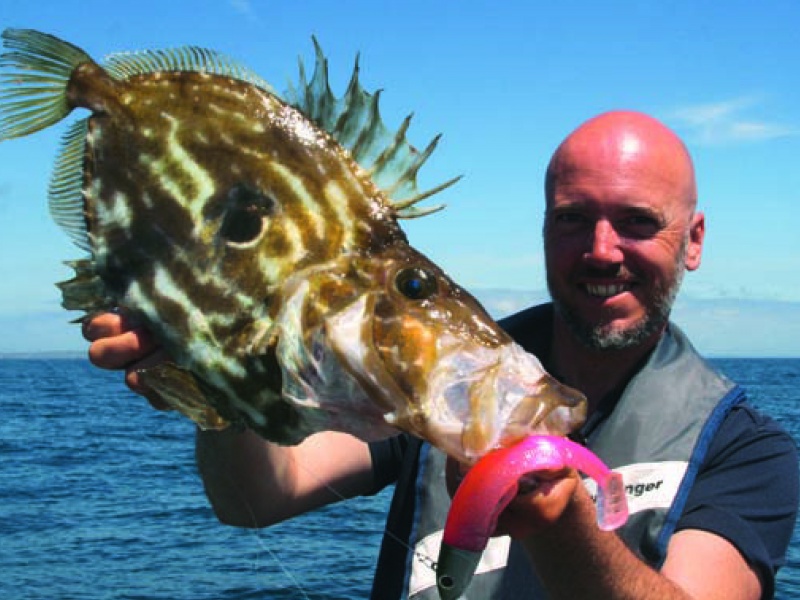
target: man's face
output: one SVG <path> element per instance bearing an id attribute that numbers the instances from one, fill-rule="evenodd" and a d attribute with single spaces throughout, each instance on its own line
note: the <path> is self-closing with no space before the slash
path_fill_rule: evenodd
<path id="1" fill-rule="evenodd" d="M 618 135 L 604 143 L 577 143 L 567 147 L 561 160 L 555 163 L 548 188 L 548 204 L 545 221 L 545 246 L 548 286 L 560 316 L 586 346 L 598 349 L 630 347 L 658 337 L 666 322 L 685 269 L 698 268 L 704 228 L 702 214 L 694 214 L 686 195 L 694 192 L 687 187 L 685 169 L 635 136 Z"/>

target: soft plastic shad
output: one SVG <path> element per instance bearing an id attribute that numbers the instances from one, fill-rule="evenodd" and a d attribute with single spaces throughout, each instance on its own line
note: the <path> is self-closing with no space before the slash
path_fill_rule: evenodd
<path id="1" fill-rule="evenodd" d="M 442 600 L 455 600 L 462 595 L 472 578 L 482 553 L 495 528 L 499 514 L 518 493 L 520 479 L 537 471 L 573 468 L 594 479 L 598 483 L 597 508 L 597 519 L 599 527 L 604 530 L 613 530 L 624 524 L 629 516 L 621 474 L 610 471 L 597 456 L 584 447 L 565 438 L 553 436 L 534 435 L 513 446 L 492 451 L 477 462 L 466 475 L 455 494 L 445 527 L 442 546 L 437 566 L 437 584 Z"/>

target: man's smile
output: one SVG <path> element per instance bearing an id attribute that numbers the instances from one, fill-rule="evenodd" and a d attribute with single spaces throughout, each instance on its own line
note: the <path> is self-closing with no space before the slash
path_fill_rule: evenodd
<path id="1" fill-rule="evenodd" d="M 588 283 L 584 284 L 584 289 L 590 296 L 602 298 L 609 298 L 630 290 L 632 288 L 631 284 L 626 282 L 627 283 L 614 283 L 608 284 Z"/>

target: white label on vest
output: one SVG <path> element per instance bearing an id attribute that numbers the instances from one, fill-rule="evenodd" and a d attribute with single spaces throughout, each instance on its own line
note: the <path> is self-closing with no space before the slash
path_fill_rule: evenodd
<path id="1" fill-rule="evenodd" d="M 688 461 L 666 461 L 651 463 L 638 463 L 617 468 L 613 471 L 622 474 L 626 492 L 629 514 L 633 514 L 650 509 L 667 509 L 671 506 L 688 466 Z M 597 485 L 595 481 L 587 478 L 584 483 L 591 496 L 595 499 L 597 491 Z"/>
<path id="2" fill-rule="evenodd" d="M 443 531 L 439 530 L 425 537 L 416 544 L 412 562 L 411 576 L 409 582 L 409 598 L 422 591 L 436 586 L 436 573 L 419 557 L 433 558 L 438 557 L 442 541 Z M 476 574 L 483 573 L 505 567 L 507 563 L 511 539 L 507 536 L 491 537 L 477 567 Z"/>

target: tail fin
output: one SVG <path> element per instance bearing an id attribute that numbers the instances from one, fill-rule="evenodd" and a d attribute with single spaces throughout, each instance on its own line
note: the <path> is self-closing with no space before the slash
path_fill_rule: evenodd
<path id="1" fill-rule="evenodd" d="M 7 29 L 1 34 L 6 51 L 0 57 L 0 141 L 27 135 L 57 123 L 72 111 L 65 94 L 72 72 L 79 64 L 92 60 L 83 50 L 53 36 L 33 30 L 23 29 Z"/>

